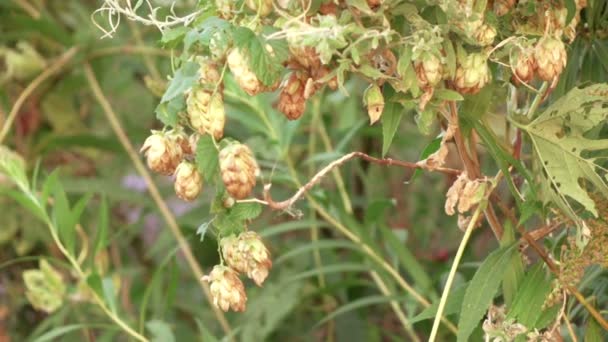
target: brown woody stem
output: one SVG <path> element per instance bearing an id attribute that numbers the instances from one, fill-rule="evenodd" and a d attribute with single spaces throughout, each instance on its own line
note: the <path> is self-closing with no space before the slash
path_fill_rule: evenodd
<path id="1" fill-rule="evenodd" d="M 456 175 L 460 174 L 463 171 L 455 169 L 439 167 L 435 168 L 431 168 L 422 163 L 416 163 L 397 160 L 390 158 L 376 158 L 368 155 L 362 152 L 352 152 L 332 162 L 312 177 L 304 186 L 300 187 L 294 195 L 288 199 L 280 202 L 275 202 L 270 195 L 270 191 L 271 183 L 264 186 L 264 199 L 270 208 L 277 210 L 284 210 L 289 208 L 300 198 L 315 185 L 325 176 L 334 169 L 340 166 L 351 159 L 358 158 L 381 165 L 394 166 L 399 166 L 411 169 L 425 169 Z"/>

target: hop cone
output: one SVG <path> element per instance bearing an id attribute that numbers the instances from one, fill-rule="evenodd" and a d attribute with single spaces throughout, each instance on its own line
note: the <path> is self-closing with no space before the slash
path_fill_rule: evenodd
<path id="1" fill-rule="evenodd" d="M 183 152 L 177 140 L 172 136 L 157 132 L 153 132 L 153 134 L 147 138 L 140 151 L 144 154 L 147 159 L 147 164 L 150 169 L 162 175 L 172 175 L 183 158 Z"/>
<path id="2" fill-rule="evenodd" d="M 485 24 L 483 24 L 475 31 L 474 36 L 475 40 L 477 41 L 479 45 L 484 46 L 486 46 L 492 44 L 497 34 L 496 29 L 493 27 L 489 25 Z"/>
<path id="3" fill-rule="evenodd" d="M 515 83 L 523 82 L 528 83 L 533 79 L 536 66 L 535 65 L 535 60 L 530 52 L 521 52 L 517 57 L 515 64 L 513 67 L 514 71 L 514 78 Z"/>
<path id="4" fill-rule="evenodd" d="M 417 78 L 421 88 L 426 88 L 433 87 L 441 81 L 443 72 L 443 67 L 439 58 L 432 54 L 424 54 L 424 56 L 418 61 L 414 63 Z"/>
<path id="5" fill-rule="evenodd" d="M 217 93 L 213 94 L 202 89 L 198 89 L 193 91 L 188 95 L 187 106 L 188 117 L 193 128 L 201 134 L 209 133 L 217 140 L 222 139 L 225 122 L 225 112 L 223 100 L 221 94 Z"/>
<path id="6" fill-rule="evenodd" d="M 243 199 L 248 197 L 256 183 L 256 177 L 259 172 L 259 169 L 252 152 L 247 146 L 239 143 L 234 143 L 222 149 L 219 155 L 219 160 L 221 175 L 224 184 L 228 193 L 235 199 Z"/>
<path id="7" fill-rule="evenodd" d="M 563 42 L 555 38 L 545 37 L 539 41 L 534 50 L 534 57 L 536 64 L 538 76 L 545 81 L 551 81 L 560 75 L 566 65 L 567 55 Z"/>
<path id="8" fill-rule="evenodd" d="M 479 92 L 490 80 L 490 71 L 487 65 L 486 57 L 480 53 L 474 53 L 467 56 L 465 60 L 457 67 L 454 83 L 458 91 L 463 94 L 474 94 Z"/>
<path id="9" fill-rule="evenodd" d="M 208 276 L 204 276 L 202 280 L 210 283 L 210 290 L 214 305 L 224 311 L 231 309 L 234 311 L 241 312 L 245 311 L 247 298 L 243 284 L 235 271 L 228 267 L 221 265 L 216 265 Z"/>
<path id="10" fill-rule="evenodd" d="M 237 238 L 234 234 L 221 240 L 222 252 L 224 258 L 230 267 L 241 273 L 245 274 L 260 287 L 267 277 L 272 264 L 269 252 L 261 240 L 258 234 L 252 231 L 241 233 Z"/>
<path id="11" fill-rule="evenodd" d="M 273 87 L 265 87 L 255 74 L 249 67 L 248 61 L 238 49 L 233 49 L 229 54 L 227 58 L 228 65 L 236 81 L 242 89 L 250 95 L 253 96 L 262 92 L 271 90 Z"/>
<path id="12" fill-rule="evenodd" d="M 246 2 L 247 6 L 261 16 L 266 16 L 272 12 L 273 8 L 272 0 L 246 0 Z"/>
<path id="13" fill-rule="evenodd" d="M 294 71 L 290 76 L 284 87 L 282 88 L 277 107 L 289 120 L 295 120 L 301 117 L 305 110 L 306 106 L 306 85 L 308 78 L 305 73 L 302 73 Z"/>
<path id="14" fill-rule="evenodd" d="M 197 198 L 202 190 L 203 184 L 202 176 L 198 171 L 195 165 L 187 161 L 182 161 L 178 166 L 175 172 L 175 177 L 176 175 L 174 186 L 175 191 L 178 197 L 185 201 L 192 201 Z"/>

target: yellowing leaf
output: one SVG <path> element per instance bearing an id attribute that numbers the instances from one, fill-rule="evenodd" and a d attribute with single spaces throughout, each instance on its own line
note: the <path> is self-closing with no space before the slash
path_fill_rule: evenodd
<path id="1" fill-rule="evenodd" d="M 551 200 L 571 218 L 575 219 L 576 215 L 569 201 L 571 199 L 581 205 L 591 213 L 597 216 L 597 210 L 594 202 L 589 196 L 588 191 L 596 190 L 608 198 L 608 186 L 605 177 L 608 170 L 595 163 L 600 160 L 599 153 L 608 153 L 608 139 L 590 139 L 584 135 L 595 127 L 605 122 L 608 117 L 608 84 L 599 84 L 582 89 L 575 88 L 554 103 L 528 125 L 522 127 L 530 136 L 533 143 L 535 157 L 543 171 L 540 175 L 543 181 L 541 187 L 545 203 Z"/>

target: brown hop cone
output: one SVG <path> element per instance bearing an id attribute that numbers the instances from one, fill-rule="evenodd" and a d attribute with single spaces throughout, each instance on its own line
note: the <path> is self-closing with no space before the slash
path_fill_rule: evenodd
<path id="1" fill-rule="evenodd" d="M 306 108 L 306 95 L 311 95 L 306 93 L 307 80 L 309 79 L 304 72 L 293 71 L 281 91 L 277 107 L 289 120 L 295 120 L 301 117 Z"/>
<path id="2" fill-rule="evenodd" d="M 306 46 L 302 46 L 296 45 L 296 41 L 295 43 L 289 45 L 290 54 L 292 61 L 300 65 L 305 68 L 314 69 L 319 68 L 322 64 L 318 53 L 314 47 Z"/>
<path id="3" fill-rule="evenodd" d="M 183 158 L 183 152 L 177 140 L 173 137 L 160 132 L 153 132 L 153 134 L 147 138 L 142 147 L 140 152 L 144 154 L 147 159 L 147 165 L 153 171 L 163 175 L 172 175 Z"/>
<path id="4" fill-rule="evenodd" d="M 254 11 L 261 16 L 266 16 L 272 12 L 273 8 L 272 0 L 245 0 L 246 3 L 249 8 Z"/>
<path id="5" fill-rule="evenodd" d="M 237 238 L 234 234 L 222 239 L 220 242 L 222 249 L 223 256 L 228 265 L 237 271 L 245 274 L 256 283 L 260 287 L 267 277 L 272 265 L 269 252 L 258 234 L 252 231 L 241 233 Z"/>
<path id="6" fill-rule="evenodd" d="M 465 60 L 460 63 L 457 68 L 454 83 L 455 86 L 458 91 L 463 94 L 477 94 L 490 80 L 490 72 L 486 58 L 482 53 L 474 53 L 467 56 Z"/>
<path id="7" fill-rule="evenodd" d="M 536 67 L 534 58 L 531 51 L 523 51 L 517 55 L 515 64 L 513 68 L 514 73 L 513 78 L 514 83 L 517 84 L 522 83 L 520 82 L 529 83 L 533 79 Z"/>
<path id="8" fill-rule="evenodd" d="M 259 168 L 251 150 L 246 145 L 238 143 L 234 143 L 222 149 L 219 154 L 219 160 L 221 175 L 224 184 L 228 193 L 234 198 L 238 200 L 248 197 L 256 183 L 256 177 L 259 172 Z"/>
<path id="9" fill-rule="evenodd" d="M 416 73 L 417 78 L 421 88 L 425 89 L 437 85 L 441 81 L 443 73 L 443 66 L 440 59 L 436 56 L 429 53 L 425 53 L 420 59 L 414 63 L 414 66 Z"/>
<path id="10" fill-rule="evenodd" d="M 515 6 L 516 0 L 496 0 L 494 3 L 494 11 L 498 16 L 502 16 L 506 14 Z"/>
<path id="11" fill-rule="evenodd" d="M 202 190 L 203 184 L 203 180 L 195 165 L 187 161 L 182 161 L 178 166 L 175 172 L 175 179 L 174 188 L 176 193 L 179 198 L 185 201 L 192 201 L 197 198 Z"/>
<path id="12" fill-rule="evenodd" d="M 369 55 L 370 61 L 373 67 L 384 74 L 388 76 L 393 76 L 397 69 L 397 61 L 396 57 L 393 52 L 389 49 L 377 49 L 372 51 Z"/>
<path id="13" fill-rule="evenodd" d="M 250 95 L 253 96 L 262 92 L 276 90 L 275 86 L 268 87 L 263 84 L 249 67 L 248 60 L 237 48 L 231 50 L 227 58 L 228 65 L 236 81 L 242 89 Z"/>
<path id="14" fill-rule="evenodd" d="M 203 276 L 202 280 L 210 283 L 210 292 L 215 306 L 226 312 L 230 309 L 237 312 L 241 312 L 245 311 L 246 307 L 247 298 L 243 284 L 235 271 L 228 267 L 221 265 L 216 265 L 208 276 Z"/>
<path id="15" fill-rule="evenodd" d="M 224 19 L 229 19 L 233 17 L 233 13 L 236 9 L 236 0 L 215 0 L 215 2 L 219 16 Z"/>
<path id="16" fill-rule="evenodd" d="M 497 33 L 495 28 L 487 24 L 484 24 L 477 28 L 477 29 L 474 34 L 475 39 L 479 45 L 484 46 L 491 45 L 496 37 Z"/>
<path id="17" fill-rule="evenodd" d="M 199 74 L 200 74 L 199 83 L 204 86 L 213 87 L 220 82 L 221 76 L 217 66 L 214 62 L 207 58 L 203 57 L 197 57 L 196 60 L 200 65 Z"/>
<path id="18" fill-rule="evenodd" d="M 534 50 L 534 57 L 537 72 L 540 78 L 545 81 L 551 81 L 560 75 L 566 64 L 567 58 L 567 54 L 564 43 L 562 41 L 552 37 L 543 37 L 537 44 Z"/>
<path id="19" fill-rule="evenodd" d="M 223 136 L 225 121 L 225 110 L 222 95 L 218 93 L 213 94 L 208 91 L 201 89 L 197 89 L 190 92 L 187 99 L 187 110 L 189 121 L 193 128 L 201 134 L 209 133 L 217 140 L 221 139 Z"/>

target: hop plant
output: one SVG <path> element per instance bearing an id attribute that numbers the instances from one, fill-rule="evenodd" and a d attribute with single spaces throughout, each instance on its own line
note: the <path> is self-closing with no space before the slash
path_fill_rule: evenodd
<path id="1" fill-rule="evenodd" d="M 228 193 L 235 199 L 243 199 L 248 197 L 256 183 L 256 179 L 259 169 L 256 161 L 251 150 L 245 145 L 238 143 L 233 143 L 222 149 L 219 154 L 219 160 L 221 177 Z"/>
<path id="2" fill-rule="evenodd" d="M 262 92 L 271 90 L 275 87 L 265 87 L 255 74 L 249 67 L 247 58 L 239 51 L 241 50 L 234 48 L 229 54 L 227 58 L 227 62 L 231 72 L 235 78 L 236 81 L 241 88 L 250 95 L 253 96 Z"/>
<path id="3" fill-rule="evenodd" d="M 306 87 L 308 78 L 306 73 L 302 72 L 294 71 L 290 76 L 281 91 L 277 107 L 289 120 L 295 120 L 301 117 L 305 110 L 306 106 L 306 98 L 311 95 L 306 93 Z"/>
<path id="4" fill-rule="evenodd" d="M 147 165 L 153 171 L 163 175 L 172 175 L 183 158 L 183 151 L 176 137 L 171 135 L 153 131 L 153 134 L 147 138 L 142 147 L 140 152 L 144 154 L 147 159 Z"/>
<path id="5" fill-rule="evenodd" d="M 202 190 L 203 184 L 202 176 L 198 171 L 195 165 L 187 161 L 182 161 L 178 166 L 175 172 L 175 179 L 174 188 L 178 197 L 185 201 L 192 201 L 197 198 Z"/>
<path id="6" fill-rule="evenodd" d="M 477 94 L 490 80 L 490 71 L 487 62 L 487 57 L 480 53 L 474 53 L 467 56 L 465 60 L 458 65 L 454 82 L 456 89 L 463 94 Z"/>
<path id="7" fill-rule="evenodd" d="M 247 298 L 243 284 L 235 271 L 228 267 L 221 265 L 216 265 L 208 276 L 203 276 L 202 280 L 210 283 L 210 292 L 215 306 L 226 312 L 231 309 L 234 311 L 241 312 L 245 311 L 246 307 Z"/>
<path id="8" fill-rule="evenodd" d="M 237 236 L 233 235 L 223 238 L 220 242 L 224 259 L 230 267 L 241 273 L 245 274 L 260 287 L 267 277 L 272 264 L 269 251 L 263 243 L 258 234 L 252 231 L 247 231 Z"/>
<path id="9" fill-rule="evenodd" d="M 545 81 L 551 81 L 560 75 L 566 65 L 567 55 L 564 43 L 560 40 L 553 37 L 544 37 L 536 44 L 534 51 L 534 57 L 536 65 L 536 69 L 539 77 Z"/>
<path id="10" fill-rule="evenodd" d="M 479 26 L 475 32 L 474 35 L 475 40 L 476 40 L 479 45 L 484 46 L 491 45 L 496 37 L 497 33 L 495 28 L 487 24 L 482 24 L 484 25 Z"/>
<path id="11" fill-rule="evenodd" d="M 223 99 L 221 93 L 211 93 L 202 89 L 196 89 L 189 93 L 187 100 L 187 109 L 189 121 L 193 128 L 201 134 L 207 133 L 212 135 L 216 140 L 220 140 L 223 136 L 225 121 L 225 111 Z"/>
<path id="12" fill-rule="evenodd" d="M 531 51 L 523 51 L 518 54 L 516 58 L 515 65 L 513 66 L 514 76 L 513 80 L 517 83 L 522 82 L 529 83 L 533 79 L 536 67 L 534 58 Z"/>
<path id="13" fill-rule="evenodd" d="M 496 0 L 494 3 L 494 11 L 498 16 L 502 16 L 506 14 L 515 6 L 516 0 Z"/>
<path id="14" fill-rule="evenodd" d="M 443 66 L 439 57 L 429 53 L 424 53 L 419 60 L 414 63 L 417 78 L 421 88 L 425 89 L 426 88 L 434 87 L 441 81 L 443 73 Z"/>

